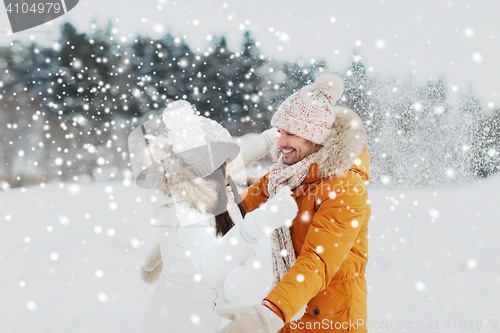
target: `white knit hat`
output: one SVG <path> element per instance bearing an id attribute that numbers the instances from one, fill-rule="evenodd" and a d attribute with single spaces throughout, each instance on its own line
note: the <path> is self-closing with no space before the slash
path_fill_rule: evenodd
<path id="1" fill-rule="evenodd" d="M 279 128 L 315 143 L 322 144 L 329 135 L 335 116 L 331 109 L 342 95 L 344 87 L 342 79 L 336 75 L 330 74 L 325 74 L 318 77 L 313 84 L 304 87 L 287 98 L 280 106 L 278 110 L 273 116 L 271 120 L 271 125 Z"/>
<path id="2" fill-rule="evenodd" d="M 175 159 L 182 162 L 183 167 L 195 177 L 203 177 L 209 175 L 217 169 L 229 158 L 234 160 L 239 153 L 240 149 L 238 145 L 234 143 L 228 131 L 218 123 L 208 118 L 195 115 L 193 108 L 187 101 L 180 100 L 169 104 L 160 116 L 155 117 L 133 130 L 129 136 L 129 149 L 132 169 L 137 185 L 144 188 L 155 188 L 155 184 L 150 184 L 146 179 L 147 170 L 156 164 Z"/>

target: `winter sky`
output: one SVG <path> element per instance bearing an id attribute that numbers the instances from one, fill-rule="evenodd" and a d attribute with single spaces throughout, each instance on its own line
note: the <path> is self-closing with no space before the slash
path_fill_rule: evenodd
<path id="1" fill-rule="evenodd" d="M 0 7 L 0 44 L 4 45 L 14 39 L 35 40 L 39 43 L 52 43 L 58 36 L 59 24 L 66 20 L 71 21 L 81 31 L 92 31 L 92 21 L 97 21 L 97 29 L 105 26 L 108 19 L 113 20 L 114 36 L 129 39 L 139 33 L 156 38 L 168 32 L 184 39 L 195 50 L 205 51 L 210 44 L 210 36 L 226 36 L 231 50 L 238 50 L 241 46 L 243 31 L 249 30 L 257 41 L 263 54 L 280 60 L 291 61 L 324 59 L 334 71 L 343 71 L 349 65 L 352 52 L 356 51 L 362 56 L 366 66 L 372 69 L 372 73 L 385 77 L 395 76 L 404 78 L 412 74 L 420 85 L 429 77 L 445 76 L 451 97 L 457 97 L 471 84 L 487 109 L 496 109 L 500 104 L 500 1 L 494 0 L 472 1 L 421 0 L 417 1 L 394 0 L 304 1 L 275 1 L 195 0 L 191 1 L 153 0 L 80 0 L 79 4 L 65 16 L 44 25 L 13 35 L 8 33 L 10 28 L 5 9 Z"/>

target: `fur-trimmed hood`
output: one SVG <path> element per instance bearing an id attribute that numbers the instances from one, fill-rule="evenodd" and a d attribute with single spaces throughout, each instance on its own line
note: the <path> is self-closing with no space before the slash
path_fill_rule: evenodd
<path id="1" fill-rule="evenodd" d="M 334 106 L 331 111 L 335 113 L 335 120 L 333 124 L 329 135 L 321 147 L 316 154 L 315 161 L 321 174 L 322 178 L 342 176 L 354 164 L 363 173 L 369 178 L 369 161 L 367 166 L 359 157 L 366 147 L 367 137 L 366 132 L 361 119 L 354 111 L 346 107 L 340 106 Z M 270 153 L 274 163 L 278 160 L 281 150 L 279 146 L 275 146 Z"/>

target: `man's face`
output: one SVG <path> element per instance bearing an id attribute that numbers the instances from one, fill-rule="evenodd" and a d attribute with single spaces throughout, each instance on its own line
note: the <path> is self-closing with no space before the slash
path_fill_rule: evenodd
<path id="1" fill-rule="evenodd" d="M 277 144 L 281 149 L 283 157 L 283 161 L 285 164 L 292 165 L 313 153 L 317 151 L 320 147 L 320 145 L 312 142 L 279 128 L 278 129 L 278 140 Z"/>

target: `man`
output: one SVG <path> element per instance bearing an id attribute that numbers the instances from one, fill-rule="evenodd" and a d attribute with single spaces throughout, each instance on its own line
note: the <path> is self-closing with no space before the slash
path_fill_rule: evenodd
<path id="1" fill-rule="evenodd" d="M 270 172 L 243 192 L 243 204 L 247 212 L 254 210 L 269 199 L 284 185 L 291 186 L 299 211 L 290 228 L 284 227 L 276 230 L 271 234 L 273 259 L 274 287 L 260 305 L 246 306 L 223 310 L 218 313 L 233 321 L 219 332 L 310 332 L 366 332 L 367 302 L 367 289 L 364 275 L 368 257 L 367 239 L 368 223 L 371 211 L 365 183 L 370 177 L 369 169 L 370 157 L 366 148 L 366 132 L 359 117 L 352 110 L 334 105 L 343 92 L 343 81 L 335 75 L 322 75 L 313 84 L 300 89 L 283 102 L 271 120 L 271 124 L 280 130 L 277 145 L 278 161 L 271 167 Z"/>

